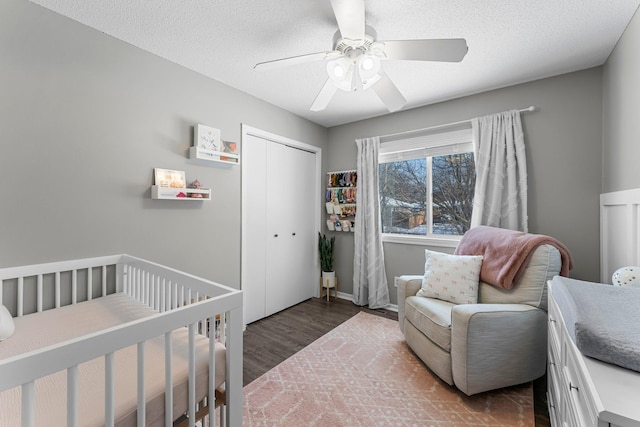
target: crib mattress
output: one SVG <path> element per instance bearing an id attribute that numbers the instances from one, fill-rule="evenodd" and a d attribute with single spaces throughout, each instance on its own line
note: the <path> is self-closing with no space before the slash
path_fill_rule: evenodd
<path id="1" fill-rule="evenodd" d="M 119 293 L 73 305 L 15 318 L 16 331 L 12 337 L 0 343 L 0 360 L 149 316 L 156 313 L 147 306 L 132 299 L 126 294 Z M 131 346 L 115 352 L 115 409 L 117 426 L 136 426 L 137 384 L 137 346 Z M 104 426 L 104 356 L 79 365 L 78 416 L 79 424 L 85 426 Z M 164 335 L 145 342 L 145 388 L 147 397 L 146 410 L 147 425 L 163 425 L 164 419 L 165 362 Z M 36 411 L 35 425 L 66 426 L 66 372 L 59 372 L 35 381 Z M 188 410 L 188 328 L 182 327 L 172 333 L 173 359 L 173 373 L 174 419 Z M 196 392 L 198 400 L 206 396 L 208 389 L 208 339 L 196 334 Z M 20 425 L 20 386 L 0 393 L 0 426 Z M 225 347 L 216 342 L 215 355 L 216 389 L 223 383 L 225 376 Z"/>

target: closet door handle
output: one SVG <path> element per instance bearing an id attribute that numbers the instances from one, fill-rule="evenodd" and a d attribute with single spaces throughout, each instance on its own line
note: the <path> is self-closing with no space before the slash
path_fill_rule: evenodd
<path id="1" fill-rule="evenodd" d="M 297 234 L 294 232 L 293 231 L 292 236 L 295 236 Z"/>
<path id="2" fill-rule="evenodd" d="M 278 234 L 274 234 L 274 237 L 277 238 L 278 236 Z"/>

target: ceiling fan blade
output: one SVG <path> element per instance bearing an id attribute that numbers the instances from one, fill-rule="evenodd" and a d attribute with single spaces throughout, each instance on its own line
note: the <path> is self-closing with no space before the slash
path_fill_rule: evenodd
<path id="1" fill-rule="evenodd" d="M 335 15 L 342 38 L 354 40 L 363 40 L 365 35 L 365 5 L 364 0 L 331 0 L 331 4 Z"/>
<path id="2" fill-rule="evenodd" d="M 325 109 L 329 103 L 333 96 L 337 90 L 337 88 L 329 78 L 324 85 L 318 94 L 311 107 L 310 108 L 311 111 L 321 111 Z"/>
<path id="3" fill-rule="evenodd" d="M 385 105 L 390 112 L 394 112 L 399 110 L 406 104 L 406 100 L 392 81 L 384 72 L 380 71 L 381 79 L 371 87 L 376 94 Z"/>
<path id="4" fill-rule="evenodd" d="M 455 39 L 434 39 L 412 40 L 384 41 L 378 43 L 384 44 L 384 52 L 387 59 L 402 60 L 437 61 L 442 62 L 460 62 L 469 50 L 465 39 L 461 38 Z"/>
<path id="5" fill-rule="evenodd" d="M 321 52 L 297 56 L 285 58 L 269 61 L 258 63 L 254 66 L 254 69 L 258 70 L 266 70 L 279 68 L 287 66 L 316 61 L 322 60 L 328 58 L 334 52 Z"/>

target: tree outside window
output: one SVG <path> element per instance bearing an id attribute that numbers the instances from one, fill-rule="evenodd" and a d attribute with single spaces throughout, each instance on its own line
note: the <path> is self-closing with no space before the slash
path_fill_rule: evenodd
<path id="1" fill-rule="evenodd" d="M 475 183 L 475 170 L 473 153 L 467 152 L 379 163 L 379 181 L 380 199 L 383 233 L 426 236 L 435 235 L 462 235 L 469 229 L 473 204 L 473 198 Z"/>

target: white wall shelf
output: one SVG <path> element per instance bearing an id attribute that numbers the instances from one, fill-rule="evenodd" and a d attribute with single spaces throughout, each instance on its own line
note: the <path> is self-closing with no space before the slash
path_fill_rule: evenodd
<path id="1" fill-rule="evenodd" d="M 181 188 L 161 187 L 156 185 L 152 185 L 151 198 L 158 200 L 169 200 L 192 201 L 211 201 L 211 189 L 207 188 L 201 188 L 197 189 L 189 188 Z M 203 197 L 193 197 L 194 194 L 201 194 Z"/>
<path id="2" fill-rule="evenodd" d="M 209 162 L 220 163 L 234 165 L 238 165 L 240 160 L 239 158 L 239 154 L 236 154 L 216 151 L 202 150 L 197 147 L 190 147 L 189 152 L 189 158 L 192 159 L 203 160 Z"/>

